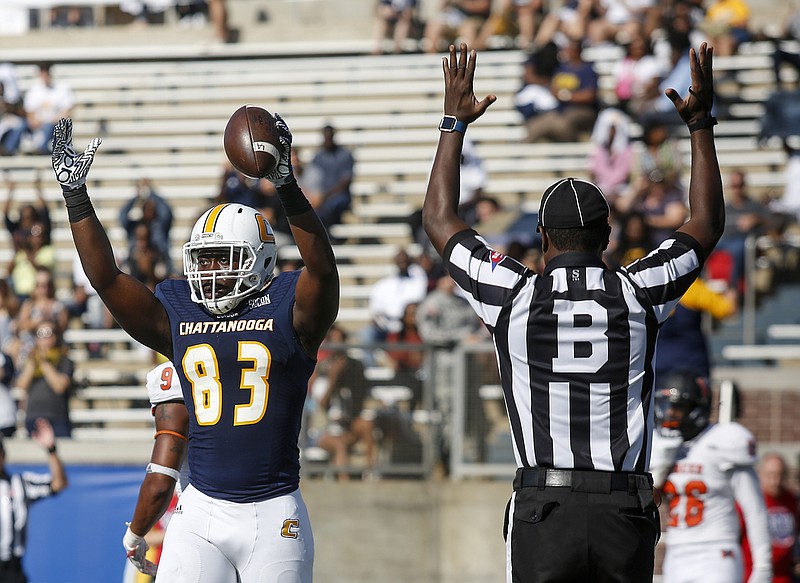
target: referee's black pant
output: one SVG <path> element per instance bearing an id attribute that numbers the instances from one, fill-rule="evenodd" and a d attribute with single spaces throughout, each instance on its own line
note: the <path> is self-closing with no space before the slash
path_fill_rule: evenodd
<path id="1" fill-rule="evenodd" d="M 511 570 L 513 583 L 652 583 L 655 546 L 660 535 L 659 513 L 653 498 L 651 475 L 620 472 L 561 470 L 533 468 L 518 470 L 514 482 L 514 492 L 507 507 L 504 531 L 506 547 L 510 552 L 507 568 Z"/>
<path id="2" fill-rule="evenodd" d="M 0 583 L 27 583 L 27 579 L 23 571 L 21 560 L 20 558 L 15 557 L 6 561 L 0 561 Z"/>

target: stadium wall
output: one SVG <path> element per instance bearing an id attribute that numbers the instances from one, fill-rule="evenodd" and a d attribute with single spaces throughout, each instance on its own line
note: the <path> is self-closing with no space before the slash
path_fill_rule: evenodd
<path id="1" fill-rule="evenodd" d="M 316 544 L 315 579 L 325 583 L 499 583 L 504 582 L 504 548 L 501 531 L 503 511 L 510 492 L 510 480 L 460 483 L 424 481 L 337 482 L 321 480 L 306 480 L 300 487 L 311 514 Z M 31 583 L 122 583 L 126 560 L 120 544 L 126 522 L 132 515 L 144 469 L 142 465 L 129 466 L 71 465 L 67 467 L 70 486 L 58 495 L 35 504 L 31 509 L 25 566 Z M 11 470 L 47 471 L 44 465 L 10 465 Z"/>

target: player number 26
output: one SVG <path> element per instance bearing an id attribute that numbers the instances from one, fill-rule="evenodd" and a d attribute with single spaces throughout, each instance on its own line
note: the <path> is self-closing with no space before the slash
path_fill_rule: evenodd
<path id="1" fill-rule="evenodd" d="M 699 525 L 703 521 L 704 503 L 702 497 L 707 491 L 707 487 L 704 482 L 697 480 L 687 482 L 684 488 L 685 495 L 680 495 L 676 487 L 671 481 L 667 481 L 664 487 L 664 492 L 667 496 L 669 500 L 669 527 L 678 527 L 681 517 L 681 500 L 685 500 L 683 511 L 683 521 L 687 527 L 691 527 Z"/>
<path id="2" fill-rule="evenodd" d="M 189 347 L 185 352 L 182 362 L 184 373 L 191 384 L 196 418 L 199 425 L 214 425 L 220 421 L 222 410 L 222 385 L 219 376 L 219 368 L 216 353 L 209 344 L 198 344 Z M 258 342 L 242 341 L 238 345 L 238 361 L 251 364 L 242 369 L 239 388 L 250 392 L 248 403 L 234 405 L 233 425 L 245 425 L 257 423 L 262 419 L 266 411 L 269 393 L 269 378 L 271 355 L 267 347 Z"/>

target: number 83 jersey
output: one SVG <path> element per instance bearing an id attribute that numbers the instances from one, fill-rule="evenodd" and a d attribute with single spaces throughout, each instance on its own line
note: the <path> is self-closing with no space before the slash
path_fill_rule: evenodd
<path id="1" fill-rule="evenodd" d="M 737 492 L 733 474 L 738 470 L 752 467 L 756 462 L 756 449 L 754 437 L 745 427 L 735 422 L 718 425 L 711 425 L 691 441 L 684 443 L 678 450 L 674 464 L 663 489 L 669 504 L 669 517 L 667 527 L 666 541 L 668 545 L 721 542 L 739 543 L 739 520 L 734 503 L 743 492 Z"/>
<path id="2" fill-rule="evenodd" d="M 315 365 L 315 360 L 305 353 L 293 328 L 291 315 L 298 272 L 286 272 L 277 276 L 266 289 L 243 300 L 236 309 L 222 316 L 213 315 L 191 300 L 187 281 L 167 280 L 156 287 L 156 296 L 166 309 L 170 319 L 173 347 L 173 359 L 189 412 L 189 464 L 191 485 L 209 496 L 241 503 L 265 500 L 294 491 L 299 485 L 299 455 L 298 440 L 308 381 Z"/>

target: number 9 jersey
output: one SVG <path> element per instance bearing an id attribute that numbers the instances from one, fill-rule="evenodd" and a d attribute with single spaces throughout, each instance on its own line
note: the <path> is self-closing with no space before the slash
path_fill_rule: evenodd
<path id="1" fill-rule="evenodd" d="M 298 440 L 308 381 L 316 361 L 305 353 L 292 325 L 295 286 L 300 272 L 287 272 L 276 276 L 267 288 L 247 298 L 225 315 L 213 315 L 191 300 L 188 283 L 183 280 L 166 280 L 156 287 L 156 296 L 169 314 L 173 346 L 173 359 L 189 412 L 189 464 L 192 485 L 208 496 L 240 503 L 267 500 L 296 490 L 299 484 L 299 455 Z"/>

